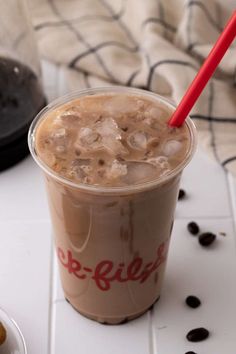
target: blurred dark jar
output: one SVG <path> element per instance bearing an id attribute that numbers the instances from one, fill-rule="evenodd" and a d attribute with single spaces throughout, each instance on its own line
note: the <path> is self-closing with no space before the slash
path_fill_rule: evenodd
<path id="1" fill-rule="evenodd" d="M 9 0 L 0 2 L 0 171 L 1 171 L 15 164 L 22 159 L 28 154 L 27 139 L 27 133 L 31 122 L 37 113 L 42 109 L 46 102 L 42 87 L 41 79 L 40 64 L 33 30 L 27 5 L 25 0 Z"/>

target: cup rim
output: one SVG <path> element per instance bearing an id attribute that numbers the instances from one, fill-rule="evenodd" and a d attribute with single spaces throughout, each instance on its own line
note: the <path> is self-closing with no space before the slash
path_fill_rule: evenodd
<path id="1" fill-rule="evenodd" d="M 152 180 L 132 185 L 122 186 L 108 186 L 93 185 L 82 183 L 76 183 L 66 178 L 61 176 L 44 163 L 39 157 L 35 148 L 35 137 L 38 126 L 45 117 L 47 113 L 75 99 L 82 97 L 105 93 L 109 94 L 122 93 L 133 94 L 146 97 L 162 103 L 173 110 L 177 107 L 168 99 L 155 93 L 141 89 L 122 86 L 106 86 L 108 87 L 88 88 L 90 89 L 77 90 L 63 96 L 54 100 L 42 109 L 35 117 L 30 126 L 28 134 L 28 144 L 31 155 L 39 167 L 48 175 L 60 183 L 69 187 L 90 193 L 109 194 L 124 194 L 132 192 L 141 192 L 155 187 L 170 180 L 183 170 L 193 157 L 197 144 L 197 133 L 195 125 L 188 115 L 186 122 L 185 120 L 190 136 L 190 145 L 184 160 L 177 166 L 167 174 Z"/>

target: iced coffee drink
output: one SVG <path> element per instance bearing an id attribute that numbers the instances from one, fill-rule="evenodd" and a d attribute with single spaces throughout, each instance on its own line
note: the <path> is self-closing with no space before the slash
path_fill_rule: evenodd
<path id="1" fill-rule="evenodd" d="M 181 128 L 170 128 L 167 123 L 174 108 L 169 103 L 158 96 L 141 90 L 122 88 L 109 88 L 89 90 L 67 97 L 52 104 L 42 111 L 33 124 L 29 136 L 30 146 L 32 154 L 45 173 L 50 208 L 55 237 L 55 244 L 62 284 L 66 299 L 82 314 L 103 323 L 119 323 L 137 317 L 146 311 L 159 298 L 173 222 L 181 172 L 192 156 L 195 145 L 195 135 L 193 123 L 189 120 Z"/>

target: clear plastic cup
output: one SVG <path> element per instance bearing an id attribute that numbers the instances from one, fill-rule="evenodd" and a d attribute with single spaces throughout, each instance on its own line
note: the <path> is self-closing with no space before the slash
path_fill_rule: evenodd
<path id="1" fill-rule="evenodd" d="M 56 100 L 41 111 L 34 120 L 29 132 L 29 145 L 32 156 L 43 171 L 45 178 L 54 233 L 55 244 L 63 289 L 66 298 L 75 309 L 85 316 L 103 323 L 116 324 L 138 317 L 146 311 L 159 299 L 162 285 L 172 227 L 182 171 L 192 158 L 196 147 L 196 131 L 193 123 L 188 117 L 186 123 L 189 134 L 189 146 L 184 159 L 177 167 L 164 176 L 148 182 L 120 187 L 106 187 L 77 183 L 64 178 L 51 169 L 40 159 L 35 148 L 35 138 L 37 129 L 47 113 L 56 109 L 60 106 L 77 98 L 90 95 L 110 93 L 114 94 L 124 93 L 137 95 L 154 100 L 174 111 L 174 106 L 166 99 L 153 93 L 137 89 L 122 87 L 109 87 L 79 91 Z"/>

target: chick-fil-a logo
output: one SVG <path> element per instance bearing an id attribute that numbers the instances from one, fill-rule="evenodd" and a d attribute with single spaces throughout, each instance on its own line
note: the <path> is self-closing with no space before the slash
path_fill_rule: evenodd
<path id="1" fill-rule="evenodd" d="M 120 263 L 116 264 L 110 260 L 102 260 L 96 265 L 94 269 L 83 265 L 76 259 L 73 257 L 72 253 L 69 249 L 65 252 L 58 246 L 57 251 L 58 258 L 62 265 L 68 270 L 69 274 L 72 274 L 79 279 L 83 280 L 89 277 L 94 280 L 99 289 L 103 291 L 107 291 L 111 288 L 112 282 L 116 281 L 122 283 L 130 281 L 136 281 L 140 283 L 144 283 L 160 266 L 166 259 L 167 253 L 167 245 L 163 242 L 158 248 L 156 254 L 155 259 L 145 264 L 141 257 L 135 257 L 131 262 L 126 265 L 125 263 Z"/>

